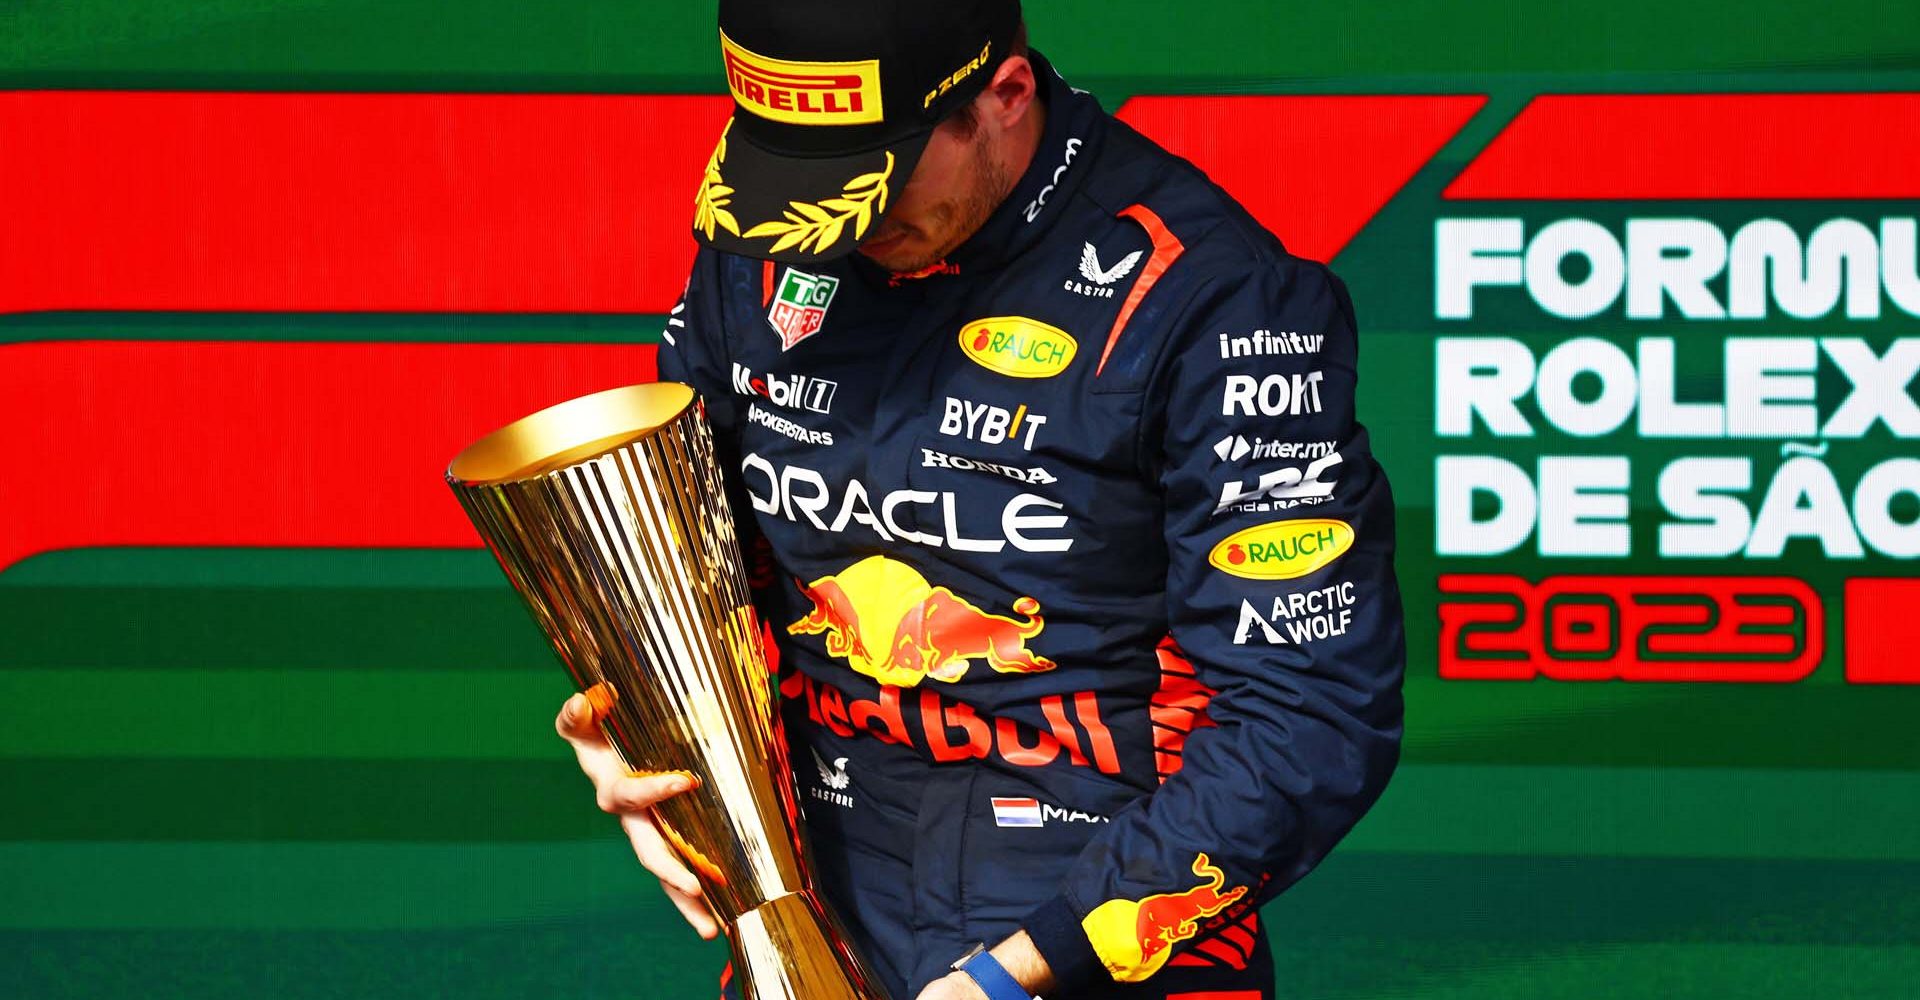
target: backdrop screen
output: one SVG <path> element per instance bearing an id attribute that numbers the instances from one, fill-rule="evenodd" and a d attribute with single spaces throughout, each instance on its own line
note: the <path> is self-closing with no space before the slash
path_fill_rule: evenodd
<path id="1" fill-rule="evenodd" d="M 0 949 L 0 994 L 25 997 L 711 996 L 725 949 L 697 941 L 637 864 L 550 727 L 568 682 L 438 477 L 449 456 L 484 431 L 558 399 L 651 377 L 660 329 L 686 277 L 691 196 L 727 108 L 711 4 L 387 0 L 28 0 L 0 5 Z M 1123 119 L 1201 166 L 1300 255 L 1328 261 L 1349 281 L 1362 326 L 1361 412 L 1396 489 L 1409 643 L 1405 761 L 1382 801 L 1318 872 L 1265 908 L 1284 997 L 1901 997 L 1920 983 L 1920 226 L 1920 6 L 1866 2 L 1531 5 L 1498 3 L 1158 4 L 1052 0 L 1027 4 L 1034 45 Z M 1255 619 L 1249 635 L 1285 642 L 1288 623 Z"/>

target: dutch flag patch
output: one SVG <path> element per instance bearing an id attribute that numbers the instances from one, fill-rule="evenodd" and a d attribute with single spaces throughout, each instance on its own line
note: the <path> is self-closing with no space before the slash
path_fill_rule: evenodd
<path id="1" fill-rule="evenodd" d="M 992 797 L 991 802 L 993 807 L 996 827 L 1043 827 L 1043 819 L 1040 804 L 1036 798 L 1014 798 Z"/>

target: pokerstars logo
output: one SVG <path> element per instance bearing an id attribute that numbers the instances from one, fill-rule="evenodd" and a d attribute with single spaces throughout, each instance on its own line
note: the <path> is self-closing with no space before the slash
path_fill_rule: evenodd
<path id="1" fill-rule="evenodd" d="M 830 414 L 838 382 L 799 374 L 782 376 L 769 374 L 764 376 L 757 375 L 741 363 L 733 362 L 732 367 L 732 380 L 736 393 L 765 399 L 778 406 L 808 410 L 822 414 Z"/>
<path id="2" fill-rule="evenodd" d="M 783 60 L 761 55 L 743 47 L 721 32 L 721 46 L 729 87 L 736 102 L 749 112 L 774 121 L 806 125 L 850 125 L 883 121 L 879 60 L 812 62 Z"/>

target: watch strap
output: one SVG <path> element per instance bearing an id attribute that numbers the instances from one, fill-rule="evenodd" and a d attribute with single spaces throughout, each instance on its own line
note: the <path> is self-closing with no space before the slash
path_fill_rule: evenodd
<path id="1" fill-rule="evenodd" d="M 958 968 L 975 982 L 990 1000 L 1033 1000 L 1032 996 L 1001 964 L 991 953 L 983 950 L 964 961 Z"/>

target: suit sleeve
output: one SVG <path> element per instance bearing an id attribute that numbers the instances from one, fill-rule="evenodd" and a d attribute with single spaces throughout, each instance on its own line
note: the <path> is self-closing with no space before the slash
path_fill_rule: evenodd
<path id="1" fill-rule="evenodd" d="M 727 291 L 727 257 L 704 247 L 697 254 L 683 295 L 667 317 L 657 361 L 659 381 L 680 381 L 693 387 L 705 406 L 740 545 L 756 602 L 763 601 L 776 587 L 778 579 L 770 548 L 758 528 L 739 474 L 741 409 L 734 386 L 731 356 L 727 349 L 723 302 Z"/>
<path id="2" fill-rule="evenodd" d="M 1404 649 L 1401 605 L 1393 571 L 1393 501 L 1354 411 L 1356 330 L 1345 285 L 1320 265 L 1287 259 L 1204 288 L 1183 313 L 1151 383 L 1142 459 L 1164 493 L 1169 637 L 1160 650 L 1163 670 L 1190 672 L 1207 701 L 1204 714 L 1179 747 L 1163 747 L 1160 787 L 1118 813 L 1074 863 L 1059 895 L 1030 914 L 1025 926 L 1067 993 L 1103 981 L 1144 981 L 1203 937 L 1202 925 L 1222 914 L 1230 921 L 1296 883 L 1326 855 L 1380 795 L 1399 757 Z"/>
<path id="3" fill-rule="evenodd" d="M 696 255 L 684 293 L 667 317 L 658 354 L 659 380 L 690 384 L 704 401 L 717 438 L 731 437 L 736 431 L 730 369 L 723 327 L 721 259 L 716 252 L 704 248 Z"/>

